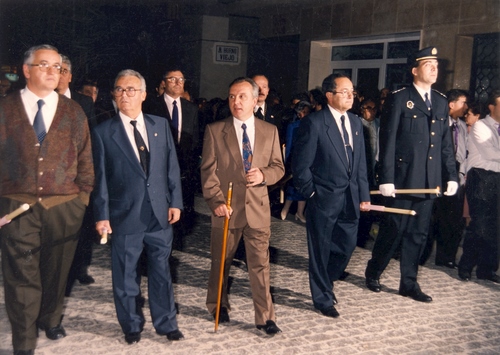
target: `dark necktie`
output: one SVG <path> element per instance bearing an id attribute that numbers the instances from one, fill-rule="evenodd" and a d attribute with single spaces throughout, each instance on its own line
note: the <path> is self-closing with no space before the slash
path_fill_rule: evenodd
<path id="1" fill-rule="evenodd" d="M 264 120 L 264 117 L 262 107 L 259 107 L 256 113 L 256 116 L 260 119 Z"/>
<path id="2" fill-rule="evenodd" d="M 457 123 L 455 121 L 452 125 L 452 129 L 454 138 L 454 142 L 455 152 L 456 154 L 458 147 L 458 137 L 459 127 Z"/>
<path id="3" fill-rule="evenodd" d="M 34 129 L 40 144 L 42 143 L 46 135 L 46 130 L 43 118 L 42 110 L 42 106 L 46 103 L 41 99 L 37 102 L 38 106 L 38 110 L 35 116 L 33 126 Z"/>
<path id="4" fill-rule="evenodd" d="M 179 118 L 177 103 L 176 100 L 173 101 L 172 118 L 172 122 L 173 130 L 174 140 L 177 144 L 178 140 L 178 136 Z"/>
<path id="5" fill-rule="evenodd" d="M 352 169 L 353 151 L 351 146 L 349 142 L 349 135 L 346 129 L 345 124 L 345 117 L 343 114 L 341 117 L 341 123 L 343 134 L 346 152 L 349 168 L 349 173 L 351 173 Z"/>
<path id="6" fill-rule="evenodd" d="M 246 132 L 246 128 L 247 128 L 246 124 L 242 124 L 243 133 L 242 140 L 243 163 L 244 165 L 245 172 L 246 174 L 251 167 L 252 161 L 252 151 L 250 141 L 248 136 Z"/>
<path id="7" fill-rule="evenodd" d="M 425 93 L 425 103 L 429 111 L 430 111 L 432 107 L 431 104 L 430 100 L 429 99 L 428 93 Z"/>
<path id="8" fill-rule="evenodd" d="M 148 174 L 149 158 L 149 153 L 145 143 L 140 133 L 137 129 L 136 124 L 137 126 L 137 121 L 133 120 L 130 123 L 133 125 L 134 129 L 134 136 L 137 147 L 139 154 L 140 159 L 140 163 L 146 175 Z"/>

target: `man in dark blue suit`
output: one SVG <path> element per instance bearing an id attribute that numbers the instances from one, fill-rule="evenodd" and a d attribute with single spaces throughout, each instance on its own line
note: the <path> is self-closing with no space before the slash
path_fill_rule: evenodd
<path id="1" fill-rule="evenodd" d="M 438 73 L 437 48 L 429 47 L 417 52 L 407 59 L 413 76 L 413 85 L 395 92 L 389 96 L 384 107 L 380 126 L 379 189 L 382 195 L 386 197 L 386 206 L 417 211 L 415 216 L 388 213 L 382 221 L 377 239 L 365 272 L 367 287 L 374 292 L 381 292 L 379 279 L 397 248 L 401 245 L 400 271 L 401 275 L 399 290 L 400 295 L 409 297 L 420 302 L 431 302 L 432 298 L 421 291 L 417 278 L 419 260 L 427 238 L 435 194 L 407 194 L 397 195 L 396 189 L 427 189 L 441 187 L 442 179 L 448 183 L 444 194 L 450 196 L 455 194 L 458 187 L 454 151 L 448 123 L 448 104 L 444 95 L 430 88 L 436 82 Z"/>
<path id="2" fill-rule="evenodd" d="M 146 96 L 146 86 L 144 78 L 137 72 L 132 70 L 124 70 L 118 74 L 114 84 L 113 95 L 119 109 L 119 114 L 96 127 L 92 135 L 95 172 L 97 176 L 94 199 L 94 210 L 97 231 L 101 234 L 113 232 L 112 249 L 112 270 L 114 301 L 120 326 L 125 334 L 125 339 L 129 344 L 138 343 L 145 320 L 140 307 L 136 301 L 140 293 L 140 280 L 136 272 L 138 260 L 145 245 L 148 258 L 148 291 L 150 308 L 153 324 L 158 334 L 165 335 L 170 340 L 181 340 L 183 336 L 177 325 L 173 290 L 168 259 L 171 252 L 173 235 L 172 224 L 178 221 L 183 207 L 180 174 L 174 143 L 168 122 L 163 118 L 142 113 L 142 103 Z"/>
<path id="3" fill-rule="evenodd" d="M 370 201 L 362 123 L 359 117 L 346 111 L 352 108 L 355 93 L 350 79 L 342 75 L 333 74 L 324 79 L 322 89 L 326 96 L 329 105 L 324 109 L 311 114 L 302 120 L 294 144 L 294 153 L 292 157 L 292 169 L 296 188 L 308 199 L 306 212 L 309 259 L 309 278 L 314 307 L 330 318 L 340 316 L 333 305 L 337 303 L 333 290 L 333 282 L 339 279 L 345 269 L 356 246 L 358 222 L 361 211 L 369 210 Z"/>

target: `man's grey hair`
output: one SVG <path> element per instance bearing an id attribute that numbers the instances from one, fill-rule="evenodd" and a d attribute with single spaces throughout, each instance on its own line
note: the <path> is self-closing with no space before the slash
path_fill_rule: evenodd
<path id="1" fill-rule="evenodd" d="M 72 72 L 72 65 L 70 59 L 65 55 L 61 54 L 61 58 L 62 62 L 63 63 L 68 65 L 68 68 L 69 72 Z"/>
<path id="2" fill-rule="evenodd" d="M 116 84 L 118 80 L 122 77 L 129 76 L 134 76 L 140 79 L 141 83 L 141 90 L 144 92 L 146 92 L 146 82 L 143 76 L 138 72 L 134 70 L 130 69 L 126 69 L 119 72 L 115 80 L 114 85 L 116 88 Z"/>
<path id="3" fill-rule="evenodd" d="M 230 89 L 233 85 L 245 82 L 250 83 L 252 86 L 252 92 L 253 98 L 258 98 L 259 94 L 259 87 L 251 78 L 245 77 L 240 77 L 233 80 L 229 86 Z"/>
<path id="4" fill-rule="evenodd" d="M 47 44 L 43 44 L 41 45 L 33 46 L 26 51 L 24 55 L 24 59 L 23 64 L 32 64 L 35 52 L 39 50 L 51 50 L 56 52 L 59 53 L 58 49 L 55 47 L 51 45 Z"/>

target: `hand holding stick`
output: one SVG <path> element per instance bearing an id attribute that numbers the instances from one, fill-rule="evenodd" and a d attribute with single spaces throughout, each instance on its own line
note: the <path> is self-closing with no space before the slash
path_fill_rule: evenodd
<path id="1" fill-rule="evenodd" d="M 396 189 L 395 192 L 397 194 L 436 194 L 438 197 L 440 194 L 440 190 L 439 186 L 434 189 Z M 374 190 L 370 191 L 370 194 L 373 195 L 381 194 L 382 193 L 378 190 Z"/>
<path id="2" fill-rule="evenodd" d="M 11 220 L 28 210 L 30 207 L 30 205 L 26 203 L 17 208 L 17 209 L 1 218 L 0 219 L 0 227 L 6 224 L 11 222 Z"/>
<path id="3" fill-rule="evenodd" d="M 221 255 L 219 280 L 217 301 L 215 317 L 215 325 L 214 332 L 217 332 L 218 328 L 221 304 L 222 289 L 224 277 L 224 267 L 226 252 L 227 244 L 227 240 L 229 225 L 229 219 L 226 215 L 224 223 L 223 235 Z M 231 206 L 232 192 L 232 182 L 229 183 L 227 198 L 227 207 L 229 211 Z"/>
<path id="4" fill-rule="evenodd" d="M 393 213 L 401 214 L 416 215 L 416 211 L 412 210 L 403 209 L 386 207 L 385 206 L 369 204 L 369 209 L 375 211 Z"/>
<path id="5" fill-rule="evenodd" d="M 101 236 L 100 243 L 102 245 L 106 244 L 108 240 L 108 233 L 106 229 L 104 230 L 103 231 L 103 232 Z"/>

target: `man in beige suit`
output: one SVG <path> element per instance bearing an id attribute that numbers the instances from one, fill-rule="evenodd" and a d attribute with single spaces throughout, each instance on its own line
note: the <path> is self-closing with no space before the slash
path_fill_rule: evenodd
<path id="1" fill-rule="evenodd" d="M 269 241 L 270 237 L 270 206 L 267 185 L 275 184 L 284 174 L 284 167 L 280 150 L 278 131 L 274 125 L 255 118 L 253 110 L 257 102 L 259 87 L 250 78 L 238 78 L 229 85 L 229 106 L 233 116 L 208 125 L 205 132 L 202 157 L 201 172 L 203 195 L 212 212 L 211 248 L 212 262 L 208 285 L 207 308 L 214 316 L 216 308 L 224 219 L 230 218 L 225 261 L 224 279 L 219 322 L 229 322 L 228 312 L 230 308 L 227 292 L 227 283 L 230 267 L 240 239 L 244 239 L 250 283 L 255 311 L 255 323 L 257 328 L 271 335 L 282 332 L 277 326 L 270 291 Z M 231 208 L 227 208 L 226 201 L 229 182 L 233 182 L 233 190 Z"/>

